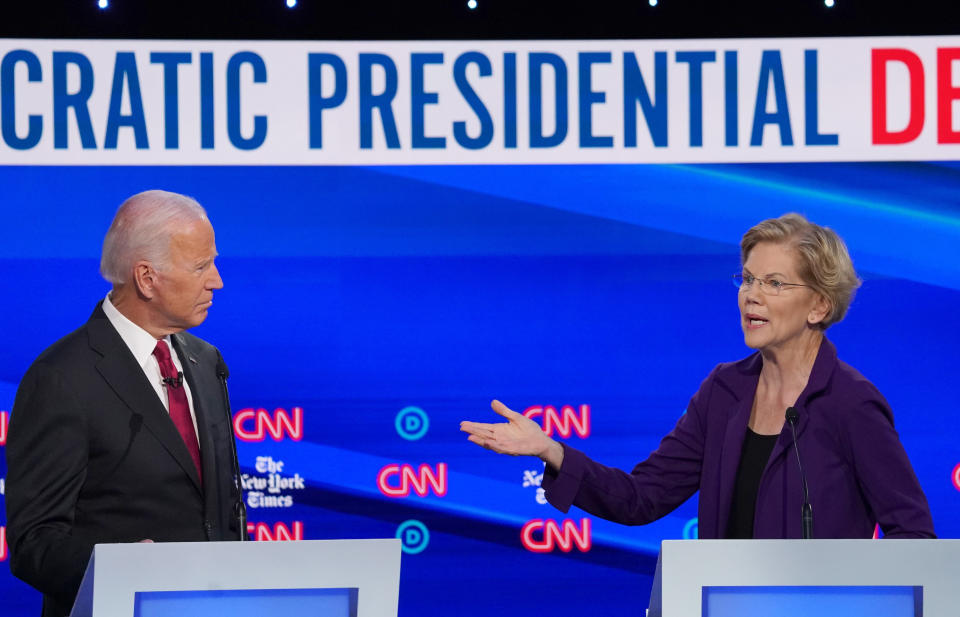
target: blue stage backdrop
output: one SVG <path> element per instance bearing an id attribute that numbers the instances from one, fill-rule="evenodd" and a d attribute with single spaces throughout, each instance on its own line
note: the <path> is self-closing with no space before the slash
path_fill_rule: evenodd
<path id="1" fill-rule="evenodd" d="M 191 195 L 205 205 L 216 230 L 224 286 L 197 334 L 220 347 L 227 364 L 251 533 L 256 540 L 398 537 L 402 540 L 401 617 L 516 615 L 643 615 L 660 540 L 697 537 L 696 498 L 646 528 L 614 525 L 574 509 L 564 515 L 545 503 L 540 486 L 544 466 L 537 459 L 501 457 L 470 444 L 458 429 L 460 420 L 496 420 L 488 405 L 494 397 L 541 422 L 545 430 L 606 463 L 629 469 L 659 444 L 713 365 L 746 356 L 731 276 L 739 270 L 739 237 L 758 220 L 796 211 L 841 233 L 864 282 L 845 320 L 828 331 L 843 358 L 876 384 L 888 400 L 942 537 L 960 537 L 960 448 L 954 410 L 960 329 L 960 180 L 950 70 L 960 56 L 960 38 L 892 40 L 691 41 L 391 43 L 333 43 L 0 41 L 0 298 L 4 333 L 0 366 L 0 451 L 18 382 L 40 351 L 84 322 L 109 287 L 97 274 L 101 241 L 119 203 L 134 193 L 155 187 Z M 19 617 L 39 614 L 40 595 L 10 575 L 4 514 L 0 514 L 0 614 Z M 917 63 L 939 79 L 937 97 L 913 97 Z M 7 467 L 0 461 L 0 495 Z"/>
<path id="2" fill-rule="evenodd" d="M 846 236 L 864 282 L 846 320 L 829 331 L 842 356 L 877 384 L 895 410 L 898 428 L 930 501 L 939 535 L 960 537 L 960 491 L 954 469 L 960 459 L 952 417 L 960 311 L 960 211 L 950 196 L 960 193 L 960 166 L 948 163 L 685 166 L 553 166 L 338 168 L 1 168 L 4 225 L 0 269 L 4 298 L 0 318 L 8 326 L 0 368 L 0 408 L 9 411 L 17 381 L 43 347 L 83 322 L 108 287 L 97 275 L 98 245 L 117 205 L 131 193 L 155 185 L 192 195 L 206 205 L 217 231 L 224 287 L 198 334 L 218 344 L 227 359 L 250 517 L 257 539 L 391 537 L 399 533 L 405 543 L 400 604 L 402 616 L 517 614 L 642 614 L 660 539 L 696 537 L 695 499 L 654 525 L 630 529 L 573 511 L 565 516 L 544 504 L 538 488 L 543 465 L 534 459 L 499 457 L 467 443 L 458 429 L 460 419 L 491 419 L 488 403 L 494 396 L 566 433 L 568 442 L 611 464 L 630 467 L 657 445 L 713 364 L 745 356 L 730 275 L 737 271 L 739 234 L 757 220 L 789 211 L 800 211 Z M 4 615 L 35 615 L 39 594 L 3 574 Z"/>

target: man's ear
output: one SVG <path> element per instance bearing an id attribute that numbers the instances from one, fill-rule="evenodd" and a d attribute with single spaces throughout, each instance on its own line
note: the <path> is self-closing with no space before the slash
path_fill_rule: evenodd
<path id="1" fill-rule="evenodd" d="M 155 294 L 155 289 L 157 282 L 157 273 L 150 261 L 142 260 L 135 263 L 133 270 L 133 281 L 138 295 L 146 299 L 152 299 Z"/>

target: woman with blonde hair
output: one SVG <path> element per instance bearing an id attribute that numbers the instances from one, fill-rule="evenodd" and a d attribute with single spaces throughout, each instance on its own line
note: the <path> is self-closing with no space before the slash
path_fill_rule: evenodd
<path id="1" fill-rule="evenodd" d="M 463 421 L 461 428 L 472 442 L 499 453 L 537 456 L 545 462 L 543 485 L 548 502 L 565 513 L 573 504 L 592 514 L 624 524 L 646 524 L 666 515 L 699 490 L 699 538 L 798 538 L 803 535 L 802 514 L 807 499 L 813 513 L 812 538 L 871 538 L 878 523 L 886 537 L 935 537 L 927 501 L 896 432 L 890 407 L 875 386 L 849 365 L 839 360 L 835 348 L 824 333 L 843 318 L 860 283 L 842 239 L 833 230 L 812 223 L 796 213 L 757 223 L 741 240 L 742 272 L 734 276 L 745 344 L 757 351 L 743 360 L 716 365 L 692 398 L 685 413 L 651 455 L 629 473 L 597 463 L 578 450 L 549 438 L 536 423 L 495 400 L 491 407 L 508 421 L 494 424 Z M 809 490 L 805 490 L 794 450 L 794 430 Z"/>

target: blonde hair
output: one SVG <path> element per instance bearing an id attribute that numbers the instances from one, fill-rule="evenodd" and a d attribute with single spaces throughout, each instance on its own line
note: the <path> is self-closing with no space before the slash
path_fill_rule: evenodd
<path id="1" fill-rule="evenodd" d="M 794 251 L 798 259 L 799 274 L 805 284 L 825 298 L 830 306 L 829 312 L 816 326 L 823 330 L 843 319 L 861 282 L 857 275 L 845 244 L 838 234 L 829 228 L 814 224 L 798 213 L 788 213 L 777 218 L 764 220 L 746 232 L 741 241 L 741 263 L 745 263 L 752 249 L 759 243 L 766 242 L 786 245 Z"/>

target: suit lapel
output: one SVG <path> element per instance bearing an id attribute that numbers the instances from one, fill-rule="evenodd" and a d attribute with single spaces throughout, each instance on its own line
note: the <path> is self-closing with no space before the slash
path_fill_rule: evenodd
<path id="1" fill-rule="evenodd" d="M 763 363 L 759 353 L 756 353 L 743 362 L 738 371 L 725 375 L 719 384 L 729 391 L 736 401 L 728 410 L 720 455 L 719 486 L 716 537 L 725 537 L 737 473 L 760 372 Z"/>
<path id="2" fill-rule="evenodd" d="M 127 346 L 106 317 L 99 305 L 88 323 L 90 346 L 103 356 L 95 367 L 105 381 L 133 413 L 141 415 L 144 424 L 189 476 L 199 491 L 200 485 L 194 465 L 185 445 L 166 409 Z"/>
<path id="3" fill-rule="evenodd" d="M 788 449 L 792 447 L 793 439 L 792 430 L 787 422 L 785 421 L 780 434 L 776 442 L 769 458 L 764 468 L 763 474 L 761 476 L 761 486 L 768 470 L 776 463 L 780 457 L 788 453 Z M 803 433 L 808 423 L 807 416 L 799 402 L 794 406 L 799 415 L 797 423 L 797 439 Z"/>
<path id="4" fill-rule="evenodd" d="M 730 392 L 736 400 L 729 410 L 720 457 L 720 483 L 716 518 L 718 522 L 717 537 L 724 537 L 728 522 L 731 503 L 744 440 L 762 366 L 762 358 L 758 352 L 744 362 L 739 371 L 724 376 L 720 384 Z M 808 403 L 827 388 L 837 362 L 836 349 L 825 337 L 822 342 L 805 388 L 798 398 L 795 406 L 799 415 L 797 430 L 798 441 L 809 423 Z M 785 424 L 768 461 L 761 478 L 760 489 L 761 493 L 769 469 L 786 453 L 793 443 L 790 427 Z"/>
<path id="5" fill-rule="evenodd" d="M 821 344 L 805 388 L 798 397 L 794 407 L 798 413 L 797 429 L 796 430 L 798 443 L 809 422 L 809 415 L 807 411 L 807 403 L 825 390 L 832 374 L 837 361 L 836 350 L 832 343 L 824 337 Z M 789 424 L 785 422 L 781 432 L 761 477 L 761 487 L 767 470 L 792 448 L 793 440 L 792 431 Z"/>
<path id="6" fill-rule="evenodd" d="M 730 412 L 730 416 L 726 426 L 720 464 L 720 487 L 717 517 L 718 524 L 717 537 L 725 537 L 729 516 L 737 470 L 740 462 L 743 444 L 752 407 L 753 396 L 746 396 L 738 401 L 736 405 Z"/>

